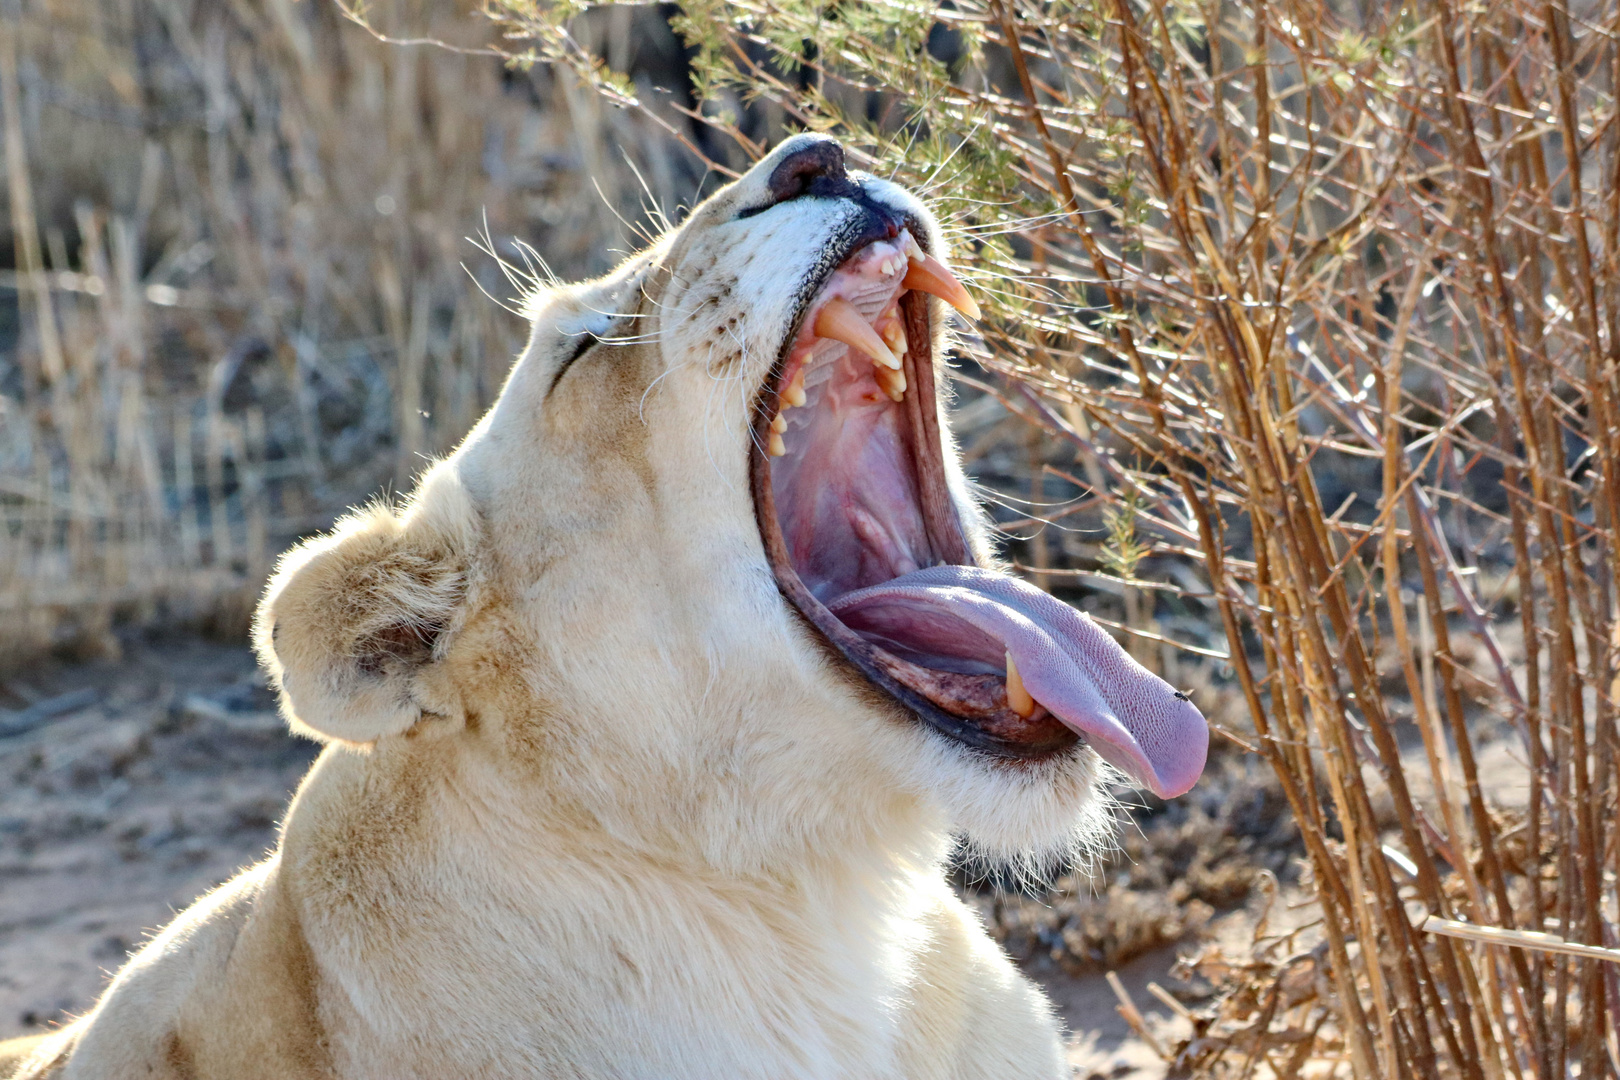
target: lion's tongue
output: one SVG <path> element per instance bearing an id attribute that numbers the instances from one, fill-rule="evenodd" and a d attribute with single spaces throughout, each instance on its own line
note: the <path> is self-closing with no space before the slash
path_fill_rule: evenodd
<path id="1" fill-rule="evenodd" d="M 1002 672 L 1010 652 L 1029 695 L 1081 736 L 1105 759 L 1163 798 L 1187 792 L 1201 774 L 1207 754 L 1208 726 L 1199 711 L 1168 684 L 1141 666 L 1086 616 L 1020 579 L 974 567 L 942 564 L 838 597 L 828 608 L 856 632 L 919 663 L 954 671 Z"/>

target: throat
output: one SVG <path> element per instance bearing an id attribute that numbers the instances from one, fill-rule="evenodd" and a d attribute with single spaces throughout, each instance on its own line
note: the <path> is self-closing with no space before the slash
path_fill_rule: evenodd
<path id="1" fill-rule="evenodd" d="M 785 455 L 773 464 L 772 477 L 780 522 L 789 557 L 811 593 L 825 604 L 847 593 L 910 573 L 935 561 L 927 528 L 921 514 L 913 435 L 899 405 L 888 398 L 873 382 L 870 362 L 845 346 L 823 351 L 834 355 L 810 358 L 805 377 L 806 407 L 785 412 Z"/>

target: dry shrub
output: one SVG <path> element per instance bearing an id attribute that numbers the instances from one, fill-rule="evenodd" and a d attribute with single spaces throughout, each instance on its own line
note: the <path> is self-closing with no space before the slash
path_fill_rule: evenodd
<path id="1" fill-rule="evenodd" d="M 1029 493 L 1090 492 L 1064 515 L 1105 535 L 1095 559 L 1026 547 L 1037 581 L 1104 583 L 1122 594 L 1124 630 L 1154 664 L 1203 622 L 1220 628 L 1223 658 L 1211 677 L 1244 700 L 1250 731 L 1299 826 L 1322 919 L 1311 981 L 1333 1022 L 1305 1024 L 1287 989 L 1293 962 L 1267 961 L 1238 980 L 1262 1002 L 1262 1031 L 1304 1033 L 1231 1051 L 1236 1071 L 1315 1069 L 1367 1077 L 1600 1077 L 1620 1068 L 1620 963 L 1562 955 L 1525 930 L 1614 950 L 1620 914 L 1620 739 L 1616 732 L 1620 494 L 1620 51 L 1616 7 L 1516 0 L 1368 5 L 1310 0 L 960 0 L 948 5 L 697 2 L 680 7 L 703 101 L 693 115 L 757 154 L 778 122 L 839 133 L 855 163 L 930 194 L 949 220 L 954 254 L 990 301 L 977 361 L 997 376 L 986 386 L 1041 433 L 1030 445 Z M 569 65 L 624 104 L 637 93 L 578 46 L 569 21 L 581 6 L 498 0 L 493 13 L 533 47 L 524 57 Z M 1504 945 L 1476 945 L 1424 929 L 1430 916 L 1521 932 Z M 1486 743 L 1506 738 L 1516 747 L 1512 783 L 1480 775 Z M 1510 823 L 1493 804 L 1507 785 L 1523 789 L 1523 818 Z"/>
<path id="2" fill-rule="evenodd" d="M 1167 1072 L 1167 1080 L 1252 1075 L 1256 1064 L 1264 1060 L 1273 1074 L 1281 1078 L 1325 1074 L 1323 1065 L 1344 1054 L 1343 1031 L 1336 1022 L 1339 1013 L 1325 945 L 1309 951 L 1283 952 L 1257 941 L 1252 957 L 1237 961 L 1220 949 L 1209 948 L 1178 963 L 1175 974 L 1183 980 L 1207 982 L 1223 990 L 1215 1006 L 1192 1016 L 1193 1034 L 1177 1047 Z"/>

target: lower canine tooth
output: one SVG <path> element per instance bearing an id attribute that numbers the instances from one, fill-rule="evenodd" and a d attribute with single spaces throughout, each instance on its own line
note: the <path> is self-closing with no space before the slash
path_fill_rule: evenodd
<path id="1" fill-rule="evenodd" d="M 778 435 L 785 433 L 787 426 L 785 418 L 780 412 L 773 419 L 771 423 L 771 431 Z"/>
<path id="2" fill-rule="evenodd" d="M 1036 702 L 1025 688 L 1009 649 L 1006 654 L 1006 683 L 1008 707 L 1022 718 L 1028 719 L 1035 711 Z"/>
<path id="3" fill-rule="evenodd" d="M 773 457 L 780 457 L 785 456 L 786 452 L 785 444 L 782 437 L 778 432 L 772 431 L 768 439 L 766 448 L 769 455 Z"/>

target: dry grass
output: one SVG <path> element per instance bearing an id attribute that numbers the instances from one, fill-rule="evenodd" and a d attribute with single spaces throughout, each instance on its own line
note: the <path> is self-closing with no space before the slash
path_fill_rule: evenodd
<path id="1" fill-rule="evenodd" d="M 527 328 L 474 288 L 461 264 L 497 299 L 518 291 L 467 238 L 486 221 L 504 259 L 523 267 L 513 235 L 542 249 L 559 274 L 599 273 L 638 242 L 633 230 L 656 201 L 669 211 L 695 187 L 695 170 L 672 159 L 645 118 L 609 108 L 565 73 L 508 74 L 492 58 L 386 46 L 344 21 L 330 3 L 26 0 L 0 24 L 0 100 L 14 265 L 0 276 L 0 656 L 15 664 L 43 645 L 109 648 L 115 619 L 177 616 L 240 625 L 272 558 L 292 536 L 322 526 L 341 508 L 383 488 L 403 489 L 427 457 L 453 445 L 492 398 Z M 484 29 L 462 9 L 423 2 L 396 6 L 399 21 L 474 45 Z"/>

